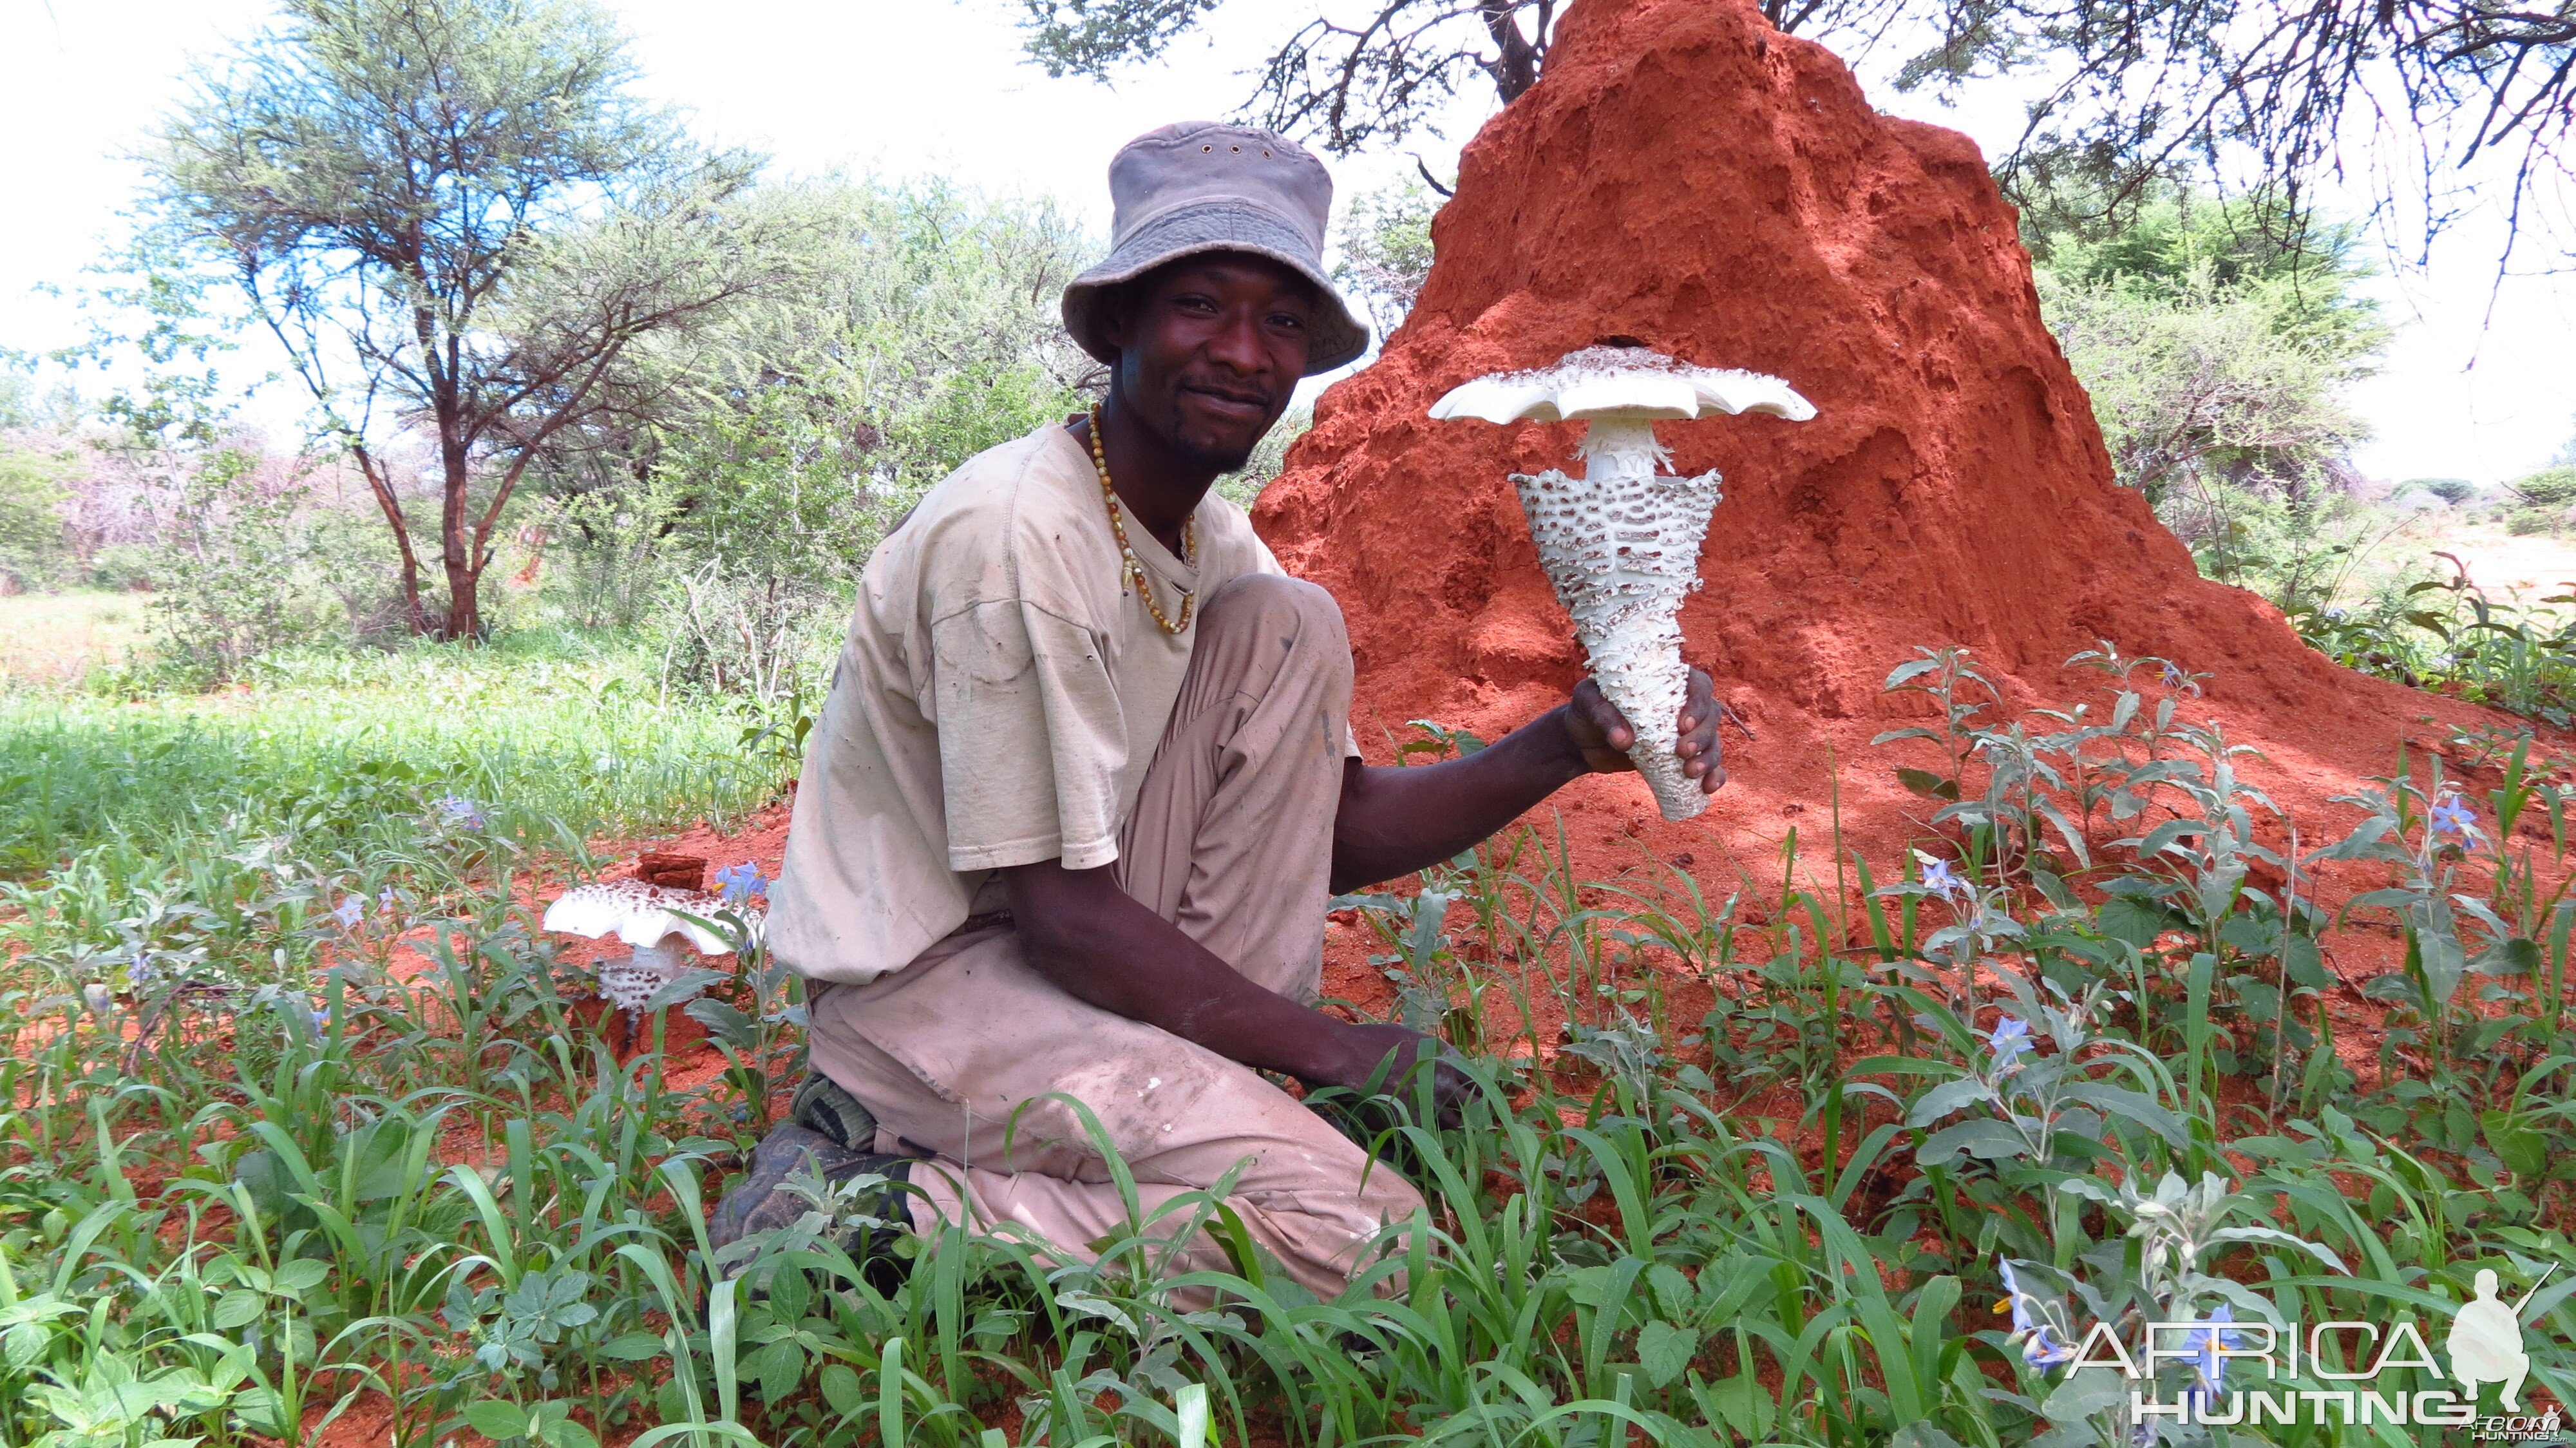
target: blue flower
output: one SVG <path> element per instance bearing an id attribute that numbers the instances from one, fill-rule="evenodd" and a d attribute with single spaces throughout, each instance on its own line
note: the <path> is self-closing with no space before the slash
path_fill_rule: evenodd
<path id="1" fill-rule="evenodd" d="M 330 1019 L 327 1009 L 313 1008 L 307 1011 L 308 1021 L 317 1035 L 327 1033 Z"/>
<path id="2" fill-rule="evenodd" d="M 365 903 L 361 897 L 352 894 L 344 897 L 331 913 L 345 931 L 356 929 L 365 911 Z"/>
<path id="3" fill-rule="evenodd" d="M 1949 901 L 1969 892 L 1968 884 L 1954 873 L 1949 860 L 1931 859 L 1924 863 L 1921 884 Z"/>
<path id="4" fill-rule="evenodd" d="M 2429 817 L 2432 829 L 2438 834 L 2455 837 L 2467 844 L 2473 844 L 2482 838 L 2482 832 L 2476 823 L 2476 816 L 2463 796 L 2455 792 L 2447 795 L 2430 810 Z"/>
<path id="5" fill-rule="evenodd" d="M 1998 1304 L 1998 1309 L 2008 1309 L 2011 1315 L 2013 1333 L 2017 1335 L 2034 1331 L 2034 1325 L 2028 1312 L 2026 1295 L 2019 1289 L 2011 1258 L 1999 1258 L 1999 1270 L 2007 1295 L 2004 1302 Z"/>
<path id="6" fill-rule="evenodd" d="M 81 992 L 83 1002 L 90 1013 L 96 1016 L 105 1016 L 115 1008 L 115 1000 L 109 987 L 104 982 L 90 982 L 83 986 Z"/>
<path id="7" fill-rule="evenodd" d="M 2072 1361 L 2076 1354 L 2073 1348 L 2056 1341 L 2048 1327 L 2041 1325 L 2033 1329 L 2020 1354 L 2026 1364 L 2035 1369 L 2043 1370 Z"/>
<path id="8" fill-rule="evenodd" d="M 436 801 L 436 807 L 443 821 L 452 826 L 470 830 L 480 830 L 486 825 L 485 817 L 480 805 L 471 799 L 450 793 Z"/>
<path id="9" fill-rule="evenodd" d="M 720 885 L 723 898 L 727 904 L 743 905 L 755 900 L 765 901 L 768 879 L 759 872 L 755 863 L 747 861 L 738 866 L 716 870 L 713 877 Z"/>
<path id="10" fill-rule="evenodd" d="M 2017 1055 L 2035 1048 L 2029 1024 L 2020 1019 L 2004 1015 L 1987 1039 L 2000 1070 L 2013 1069 Z"/>
<path id="11" fill-rule="evenodd" d="M 2224 1390 L 2225 1350 L 2230 1351 L 2243 1347 L 2243 1335 L 2224 1326 L 2233 1322 L 2231 1306 L 2222 1302 L 2214 1310 L 2206 1325 L 2186 1335 L 2183 1346 L 2194 1354 L 2192 1361 L 2199 1391 L 2212 1395 Z"/>
<path id="12" fill-rule="evenodd" d="M 2020 1289 L 2010 1258 L 1999 1258 L 1999 1270 L 2007 1294 L 1996 1310 L 2009 1310 L 2012 1323 L 2011 1337 L 2024 1339 L 2021 1354 L 2026 1364 L 2037 1371 L 2070 1362 L 2075 1356 L 2074 1349 L 2058 1341 L 2051 1326 L 2035 1319 L 2030 1310 L 2030 1297 Z"/>

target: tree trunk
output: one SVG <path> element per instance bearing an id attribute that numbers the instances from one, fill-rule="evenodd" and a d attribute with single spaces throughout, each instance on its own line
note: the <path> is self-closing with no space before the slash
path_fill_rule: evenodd
<path id="1" fill-rule="evenodd" d="M 1497 56 L 1483 67 L 1493 81 L 1502 104 L 1509 105 L 1536 83 L 1541 60 L 1538 49 L 1522 32 L 1517 20 L 1518 0 L 1480 0 L 1480 16 L 1497 47 Z M 1550 7 L 1542 6 L 1539 21 L 1542 43 Z"/>
<path id="2" fill-rule="evenodd" d="M 351 450 L 395 538 L 401 567 L 400 574 L 406 624 L 414 635 L 428 633 L 429 626 L 419 594 L 419 563 L 408 532 L 407 522 L 398 497 L 369 450 L 353 443 Z"/>
<path id="3" fill-rule="evenodd" d="M 479 641 L 480 623 L 477 590 L 481 569 L 471 547 L 466 520 L 471 475 L 467 451 L 461 440 L 442 439 L 443 489 L 441 539 L 444 571 L 449 591 L 449 603 L 443 638 L 469 644 Z"/>
<path id="4" fill-rule="evenodd" d="M 446 569 L 450 592 L 450 605 L 444 633 L 446 639 L 472 644 L 480 641 L 479 601 L 477 594 L 480 570 L 461 560 L 451 560 Z"/>

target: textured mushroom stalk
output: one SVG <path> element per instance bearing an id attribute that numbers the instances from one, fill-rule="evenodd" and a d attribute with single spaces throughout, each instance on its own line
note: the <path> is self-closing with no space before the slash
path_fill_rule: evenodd
<path id="1" fill-rule="evenodd" d="M 654 943 L 636 946 L 630 957 L 602 963 L 599 969 L 602 995 L 618 1008 L 630 1012 L 639 1011 L 653 996 L 680 976 L 685 964 L 680 945 L 681 937 L 675 934 Z"/>
<path id="2" fill-rule="evenodd" d="M 1680 600 L 1700 586 L 1697 562 L 1712 510 L 1720 499 L 1720 473 L 1678 478 L 1658 471 L 1669 455 L 1655 442 L 1650 419 L 1602 417 L 1593 420 L 1579 448 L 1587 463 L 1586 476 L 1573 480 L 1560 471 L 1512 476 L 1543 566 L 1558 599 L 1571 616 L 1594 680 L 1636 733 L 1629 755 L 1654 795 L 1665 820 L 1682 821 L 1704 812 L 1709 800 L 1677 754 L 1678 720 L 1688 688 L 1679 623 Z"/>
<path id="3" fill-rule="evenodd" d="M 1579 480 L 1558 471 L 1512 476 L 1548 579 L 1573 621 L 1595 682 L 1636 733 L 1629 756 L 1653 792 L 1665 820 L 1684 821 L 1706 810 L 1708 800 L 1678 755 L 1678 718 L 1687 696 L 1688 670 L 1682 659 L 1679 613 L 1683 598 L 1700 586 L 1697 563 L 1722 480 L 1716 470 L 1688 478 L 1667 474 L 1670 457 L 1654 438 L 1654 422 L 1755 411 L 1798 422 L 1814 416 L 1814 407 L 1781 379 L 1759 373 L 1693 367 L 1642 347 L 1621 343 L 1582 348 L 1547 369 L 1483 376 L 1453 389 L 1430 409 L 1433 419 L 1476 418 L 1490 423 L 1576 421 L 1590 425 L 1577 448 L 1587 470 Z"/>

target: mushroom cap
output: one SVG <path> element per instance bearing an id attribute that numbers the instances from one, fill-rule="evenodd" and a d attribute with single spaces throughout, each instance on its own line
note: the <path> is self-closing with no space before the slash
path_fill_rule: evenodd
<path id="1" fill-rule="evenodd" d="M 1721 413 L 1761 412 L 1801 422 L 1815 416 L 1815 408 L 1780 378 L 1741 370 L 1699 368 L 1640 347 L 1594 346 L 1568 354 L 1552 367 L 1480 377 L 1448 392 L 1428 412 L 1434 420 L 1476 418 L 1498 424 L 1521 420 L 1572 421 L 1611 418 L 1635 420 L 1680 420 Z"/>
<path id="2" fill-rule="evenodd" d="M 758 907 L 731 906 L 719 895 L 647 884 L 634 879 L 581 884 L 550 903 L 542 919 L 543 929 L 600 938 L 613 934 L 631 946 L 651 946 L 674 933 L 686 936 L 701 953 L 718 954 L 732 951 L 734 943 L 673 911 L 709 919 L 731 907 L 756 927 L 763 913 Z"/>

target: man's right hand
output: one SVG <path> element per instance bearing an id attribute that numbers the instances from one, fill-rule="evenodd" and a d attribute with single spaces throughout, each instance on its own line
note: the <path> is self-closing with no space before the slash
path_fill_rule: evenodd
<path id="1" fill-rule="evenodd" d="M 1383 1089 L 1399 1095 L 1418 1061 L 1437 1054 L 1437 1042 L 1400 1026 L 1348 1023 L 1256 985 L 1170 923 L 1117 888 L 1108 867 L 1076 872 L 1050 860 L 1003 871 L 1025 959 L 1032 968 L 1082 1001 L 1165 1030 L 1246 1065 L 1281 1071 L 1311 1085 L 1363 1091 L 1384 1063 Z M 1457 1125 L 1474 1082 L 1454 1065 L 1434 1060 L 1433 1090 L 1441 1126 Z"/>
<path id="2" fill-rule="evenodd" d="M 1438 1057 L 1439 1042 L 1397 1024 L 1347 1023 L 1338 1031 L 1338 1060 L 1322 1069 L 1322 1079 L 1308 1079 L 1310 1085 L 1335 1086 L 1363 1093 L 1384 1064 L 1379 1090 L 1386 1094 L 1410 1099 L 1413 1072 L 1427 1057 L 1430 1061 L 1437 1126 L 1451 1128 L 1461 1124 L 1465 1103 L 1475 1094 L 1474 1080 L 1454 1064 Z"/>

